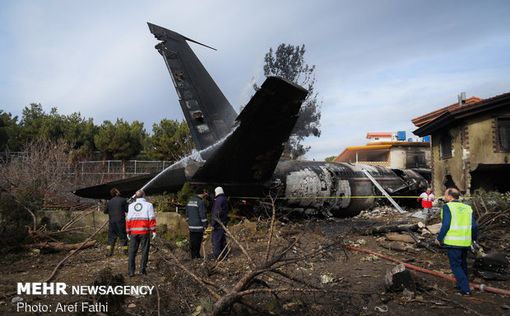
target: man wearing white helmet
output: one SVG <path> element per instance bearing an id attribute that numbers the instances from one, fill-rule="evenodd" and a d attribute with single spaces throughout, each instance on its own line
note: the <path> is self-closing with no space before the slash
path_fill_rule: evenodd
<path id="1" fill-rule="evenodd" d="M 212 234 L 212 238 L 213 254 L 216 259 L 218 259 L 226 245 L 226 241 L 225 232 L 223 228 L 219 222 L 226 226 L 228 222 L 228 203 L 222 187 L 215 187 L 215 198 L 214 203 L 212 209 L 212 216 L 211 225 L 213 229 Z"/>

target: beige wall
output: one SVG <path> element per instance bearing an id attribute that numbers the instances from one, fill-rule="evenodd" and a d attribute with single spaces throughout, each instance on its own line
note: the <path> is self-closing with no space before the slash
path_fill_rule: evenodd
<path id="1" fill-rule="evenodd" d="M 185 234 L 188 230 L 187 222 L 185 218 L 176 212 L 156 212 L 157 226 L 166 225 L 169 230 L 175 230 Z M 84 211 L 75 211 L 71 212 L 67 211 L 46 211 L 37 213 L 39 222 L 43 221 L 55 226 L 60 227 L 76 216 L 84 215 Z M 91 230 L 99 227 L 108 219 L 107 215 L 100 211 L 95 211 L 80 219 L 73 227 L 87 227 Z"/>
<path id="2" fill-rule="evenodd" d="M 391 148 L 390 153 L 390 157 L 389 159 L 391 168 L 396 168 L 401 169 L 412 168 L 415 166 L 407 166 L 407 157 L 415 153 L 424 153 L 425 159 L 428 166 L 430 166 L 431 158 L 430 147 L 410 147 L 412 146 L 404 147 L 398 147 L 396 146 Z"/>
<path id="3" fill-rule="evenodd" d="M 465 121 L 463 124 L 450 128 L 449 131 L 452 137 L 453 151 L 451 158 L 441 159 L 440 154 L 440 143 L 441 133 L 436 133 L 432 135 L 432 164 L 433 188 L 437 193 L 445 191 L 444 181 L 447 174 L 451 175 L 454 182 L 459 189 L 469 194 L 471 190 L 471 176 L 470 172 L 476 170 L 480 163 L 487 164 L 505 164 L 510 158 L 510 153 L 505 153 L 497 152 L 496 148 L 495 133 L 495 118 L 491 115 L 486 115 L 481 117 Z"/>

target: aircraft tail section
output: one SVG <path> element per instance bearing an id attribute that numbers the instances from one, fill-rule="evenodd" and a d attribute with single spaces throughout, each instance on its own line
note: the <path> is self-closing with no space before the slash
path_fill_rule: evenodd
<path id="1" fill-rule="evenodd" d="M 161 42 L 155 47 L 163 57 L 178 95 L 180 105 L 191 132 L 195 145 L 198 150 L 206 148 L 220 140 L 229 133 L 234 122 L 237 114 L 219 88 L 201 63 L 186 41 L 190 41 L 209 48 L 213 48 L 190 39 L 175 32 L 153 24 L 148 23 L 150 31 Z"/>
<path id="2" fill-rule="evenodd" d="M 192 180 L 198 182 L 223 184 L 234 183 L 260 183 L 270 179 L 279 160 L 286 143 L 298 117 L 298 113 L 308 91 L 299 86 L 279 77 L 268 77 L 237 118 L 236 126 L 231 135 L 227 137 L 215 152 L 195 174 Z"/>

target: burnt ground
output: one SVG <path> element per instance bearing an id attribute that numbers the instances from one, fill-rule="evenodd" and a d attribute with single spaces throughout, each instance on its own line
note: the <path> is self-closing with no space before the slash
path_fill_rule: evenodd
<path id="1" fill-rule="evenodd" d="M 322 255 L 315 258 L 310 257 L 295 265 L 287 266 L 286 272 L 324 289 L 323 292 L 301 293 L 279 293 L 276 297 L 269 294 L 258 294 L 249 298 L 250 303 L 270 313 L 282 315 L 340 315 L 373 315 L 377 314 L 400 315 L 456 315 L 460 314 L 509 315 L 510 298 L 487 293 L 476 292 L 472 297 L 463 297 L 456 294 L 453 284 L 445 280 L 420 273 L 413 273 L 419 287 L 414 296 L 399 292 L 393 293 L 385 291 L 384 274 L 396 264 L 366 254 L 346 251 L 342 247 L 342 243 L 351 243 L 386 254 L 425 268 L 450 273 L 446 253 L 439 251 L 436 255 L 424 249 L 401 252 L 390 251 L 379 246 L 378 236 L 369 236 L 362 234 L 367 228 L 397 219 L 393 215 L 372 218 L 324 219 L 312 219 L 289 223 L 278 222 L 275 236 L 276 244 L 285 245 L 287 240 L 305 232 L 292 251 L 297 254 L 306 249 L 317 249 L 333 242 L 338 242 Z M 139 275 L 132 278 L 126 276 L 127 258 L 118 251 L 112 258 L 105 257 L 105 245 L 98 243 L 97 247 L 86 249 L 72 257 L 59 272 L 53 282 L 65 282 L 69 285 L 85 285 L 92 284 L 101 270 L 109 267 L 114 274 L 122 274 L 126 284 L 139 285 L 158 285 L 161 315 L 191 315 L 200 304 L 205 311 L 210 310 L 212 303 L 209 295 L 198 283 L 176 266 L 166 253 L 171 250 L 188 269 L 214 283 L 228 289 L 248 268 L 247 260 L 238 248 L 234 245 L 228 258 L 215 270 L 211 270 L 212 260 L 188 260 L 187 247 L 167 247 L 158 242 L 151 253 L 147 278 Z M 13 315 L 15 305 L 11 303 L 17 282 L 37 282 L 47 278 L 56 265 L 67 253 L 37 254 L 28 251 L 3 256 L 0 260 L 0 314 Z M 268 232 L 266 222 L 257 224 L 231 226 L 255 261 L 264 256 Z M 157 315 L 158 296 L 154 294 L 146 297 L 127 296 L 121 304 L 122 309 L 117 315 Z M 21 295 L 24 301 L 34 304 L 41 302 L 45 304 L 68 303 L 87 300 L 92 301 L 91 297 Z M 508 251 L 509 233 L 505 227 L 494 238 L 502 249 Z M 510 281 L 484 281 L 476 278 L 475 281 L 499 288 L 510 289 Z M 280 286 L 278 279 L 268 276 L 262 278 L 269 284 Z M 244 310 L 236 307 L 230 314 L 251 314 Z M 206 240 L 206 252 L 210 253 L 210 241 Z"/>

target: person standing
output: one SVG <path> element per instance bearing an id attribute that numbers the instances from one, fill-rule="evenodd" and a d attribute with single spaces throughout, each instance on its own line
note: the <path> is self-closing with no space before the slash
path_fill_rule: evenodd
<path id="1" fill-rule="evenodd" d="M 223 251 L 226 245 L 226 240 L 225 231 L 219 222 L 226 226 L 228 222 L 228 203 L 222 187 L 215 187 L 215 199 L 213 204 L 212 213 L 211 225 L 213 229 L 212 236 L 213 255 L 217 260 Z"/>
<path id="2" fill-rule="evenodd" d="M 432 207 L 435 199 L 435 197 L 433 193 L 431 188 L 427 188 L 426 191 L 421 194 L 418 199 L 418 202 L 421 202 L 421 205 L 425 212 L 428 213 Z"/>
<path id="3" fill-rule="evenodd" d="M 441 212 L 442 224 L 441 229 L 435 242 L 438 245 L 444 245 L 447 250 L 450 266 L 456 280 L 458 289 L 462 295 L 471 295 L 471 291 L 469 285 L 467 263 L 467 254 L 473 242 L 476 242 L 478 233 L 477 224 L 471 207 L 459 201 L 460 194 L 458 190 L 454 188 L 450 188 L 445 191 L 445 199 L 446 203 Z"/>
<path id="4" fill-rule="evenodd" d="M 140 266 L 140 274 L 146 274 L 146 268 L 148 260 L 150 245 L 151 234 L 153 240 L 156 236 L 156 219 L 153 205 L 144 198 L 145 194 L 143 190 L 138 190 L 135 195 L 136 200 L 129 205 L 126 223 L 126 228 L 128 239 L 130 240 L 129 247 L 128 270 L 128 274 L 130 277 L 134 276 L 135 266 L 135 258 L 140 244 L 142 249 L 142 254 Z"/>
<path id="5" fill-rule="evenodd" d="M 208 223 L 206 213 L 206 209 L 205 205 L 204 200 L 207 196 L 207 192 L 204 190 L 197 190 L 195 195 L 191 197 L 186 206 L 186 215 L 189 229 L 190 247 L 191 259 L 201 258 L 200 254 L 200 250 L 203 238 L 204 231 L 207 227 Z"/>
<path id="6" fill-rule="evenodd" d="M 107 202 L 106 207 L 104 213 L 108 214 L 109 218 L 108 241 L 107 252 L 106 256 L 112 256 L 115 248 L 116 239 L 119 238 L 122 246 L 123 252 L 126 256 L 128 252 L 126 229 L 126 224 L 125 219 L 128 206 L 126 198 L 121 197 L 120 192 L 117 188 L 112 188 L 110 191 L 111 199 Z"/>

